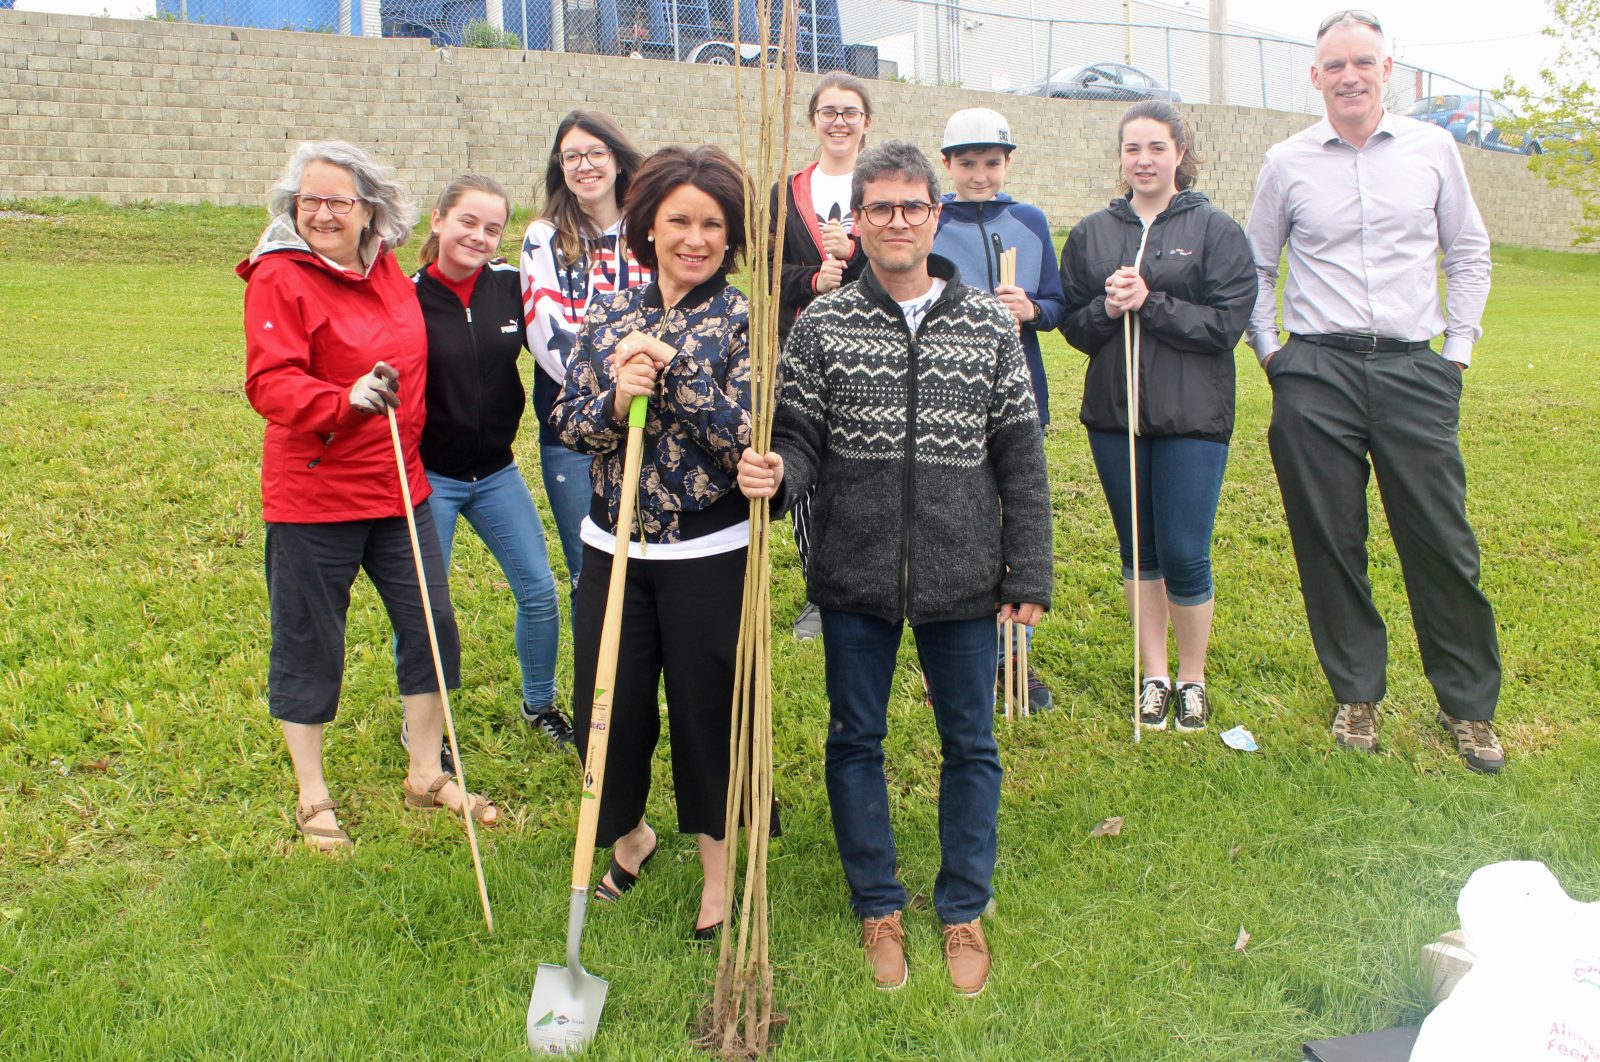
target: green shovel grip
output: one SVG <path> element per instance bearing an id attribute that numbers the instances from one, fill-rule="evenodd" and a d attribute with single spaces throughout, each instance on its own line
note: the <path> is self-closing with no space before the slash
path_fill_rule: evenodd
<path id="1" fill-rule="evenodd" d="M 643 395 L 637 395 L 632 398 L 629 408 L 628 422 L 629 428 L 642 428 L 646 425 L 647 411 L 647 397 Z"/>

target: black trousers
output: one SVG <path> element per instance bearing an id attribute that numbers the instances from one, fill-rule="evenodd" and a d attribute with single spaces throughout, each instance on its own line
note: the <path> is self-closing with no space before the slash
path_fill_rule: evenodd
<path id="1" fill-rule="evenodd" d="M 405 517 L 318 524 L 267 523 L 265 566 L 270 601 L 272 641 L 269 657 L 269 712 L 275 719 L 302 724 L 328 723 L 335 717 L 340 694 L 345 651 L 345 629 L 351 589 L 358 571 L 365 570 L 383 601 L 396 635 L 396 667 L 399 692 L 404 695 L 439 691 Z M 459 687 L 459 635 L 450 600 L 446 571 L 427 500 L 415 509 L 419 541 L 447 687 Z"/>
<path id="2" fill-rule="evenodd" d="M 629 559 L 619 653 L 596 844 L 607 847 L 636 826 L 644 813 L 651 782 L 652 757 L 661 732 L 657 690 L 664 676 L 679 831 L 724 837 L 734 670 L 747 550 L 742 549 L 701 558 L 667 560 Z M 613 559 L 611 554 L 586 545 L 575 603 L 573 723 L 580 754 L 586 756 L 599 643 Z"/>
<path id="3" fill-rule="evenodd" d="M 1363 354 L 1321 346 L 1293 336 L 1267 365 L 1274 398 L 1269 445 L 1282 496 L 1314 646 L 1335 698 L 1341 702 L 1381 700 L 1385 692 L 1386 626 L 1373 604 L 1367 570 L 1367 479 L 1373 470 L 1401 566 L 1425 672 L 1444 711 L 1461 719 L 1491 719 L 1498 699 L 1501 671 L 1493 611 L 1479 587 L 1479 549 L 1465 511 L 1466 478 L 1458 441 L 1461 370 L 1430 349 Z"/>

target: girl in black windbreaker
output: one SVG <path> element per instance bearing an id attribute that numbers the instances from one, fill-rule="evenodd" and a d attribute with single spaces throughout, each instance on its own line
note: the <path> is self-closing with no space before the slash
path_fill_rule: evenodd
<path id="1" fill-rule="evenodd" d="M 574 744 L 569 723 L 556 704 L 555 672 L 560 630 L 559 608 L 542 523 L 511 448 L 527 401 L 517 362 L 527 343 L 518 269 L 494 258 L 511 209 L 504 189 L 491 178 L 467 173 L 454 179 L 441 195 L 431 218 L 432 233 L 418 255 L 423 267 L 414 276 L 428 339 L 427 415 L 421 442 L 421 456 L 433 493 L 434 520 L 448 569 L 458 515 L 466 518 L 499 563 L 516 599 L 515 643 L 522 674 L 521 719 L 565 749 Z"/>
<path id="2" fill-rule="evenodd" d="M 1071 344 L 1089 355 L 1080 414 L 1116 529 L 1129 608 L 1137 592 L 1142 622 L 1140 653 L 1145 678 L 1138 706 L 1144 727 L 1165 730 L 1170 715 L 1181 732 L 1203 729 L 1210 715 L 1204 669 L 1214 607 L 1210 560 L 1212 532 L 1234 419 L 1234 350 L 1247 324 L 1256 294 L 1256 274 L 1241 226 L 1192 188 L 1199 170 L 1187 121 L 1169 102 L 1151 99 L 1132 106 L 1121 119 L 1118 136 L 1124 194 L 1071 230 L 1060 264 L 1068 311 L 1061 329 Z M 1132 572 L 1124 335 L 1124 314 L 1136 314 L 1140 406 L 1136 447 L 1140 572 Z M 1177 644 L 1179 660 L 1176 689 L 1169 677 L 1167 651 L 1169 621 Z M 1146 244 L 1140 268 L 1133 266 L 1142 237 Z"/>

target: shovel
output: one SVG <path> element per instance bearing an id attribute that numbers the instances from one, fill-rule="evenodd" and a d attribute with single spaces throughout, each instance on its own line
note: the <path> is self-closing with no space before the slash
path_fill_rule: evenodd
<path id="1" fill-rule="evenodd" d="M 629 408 L 628 433 L 612 565 L 598 653 L 579 821 L 574 854 L 568 920 L 566 965 L 540 964 L 533 989 L 526 1024 L 527 1042 L 534 1053 L 563 1054 L 581 1049 L 595 1034 L 610 983 L 586 971 L 580 962 L 580 945 L 587 909 L 599 809 L 605 770 L 613 692 L 618 661 L 622 607 L 637 485 L 640 473 L 647 400 L 642 394 L 633 398 Z"/>

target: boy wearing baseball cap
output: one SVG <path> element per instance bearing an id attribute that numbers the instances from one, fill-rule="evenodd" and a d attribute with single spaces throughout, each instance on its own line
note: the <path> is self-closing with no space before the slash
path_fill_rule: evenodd
<path id="1" fill-rule="evenodd" d="M 1005 116 L 985 107 L 957 110 L 947 121 L 942 146 L 943 162 L 956 191 L 943 195 L 933 252 L 955 263 L 963 284 L 992 292 L 1016 318 L 1042 427 L 1049 424 L 1048 389 L 1037 333 L 1056 330 L 1064 312 L 1065 302 L 1055 247 L 1046 217 L 1038 207 L 1017 201 L 1003 191 L 1015 145 Z M 1034 712 L 1053 708 L 1053 695 L 1030 667 L 1028 678 L 1030 707 Z M 1001 285 L 999 252 L 1016 249 L 1016 284 Z"/>

